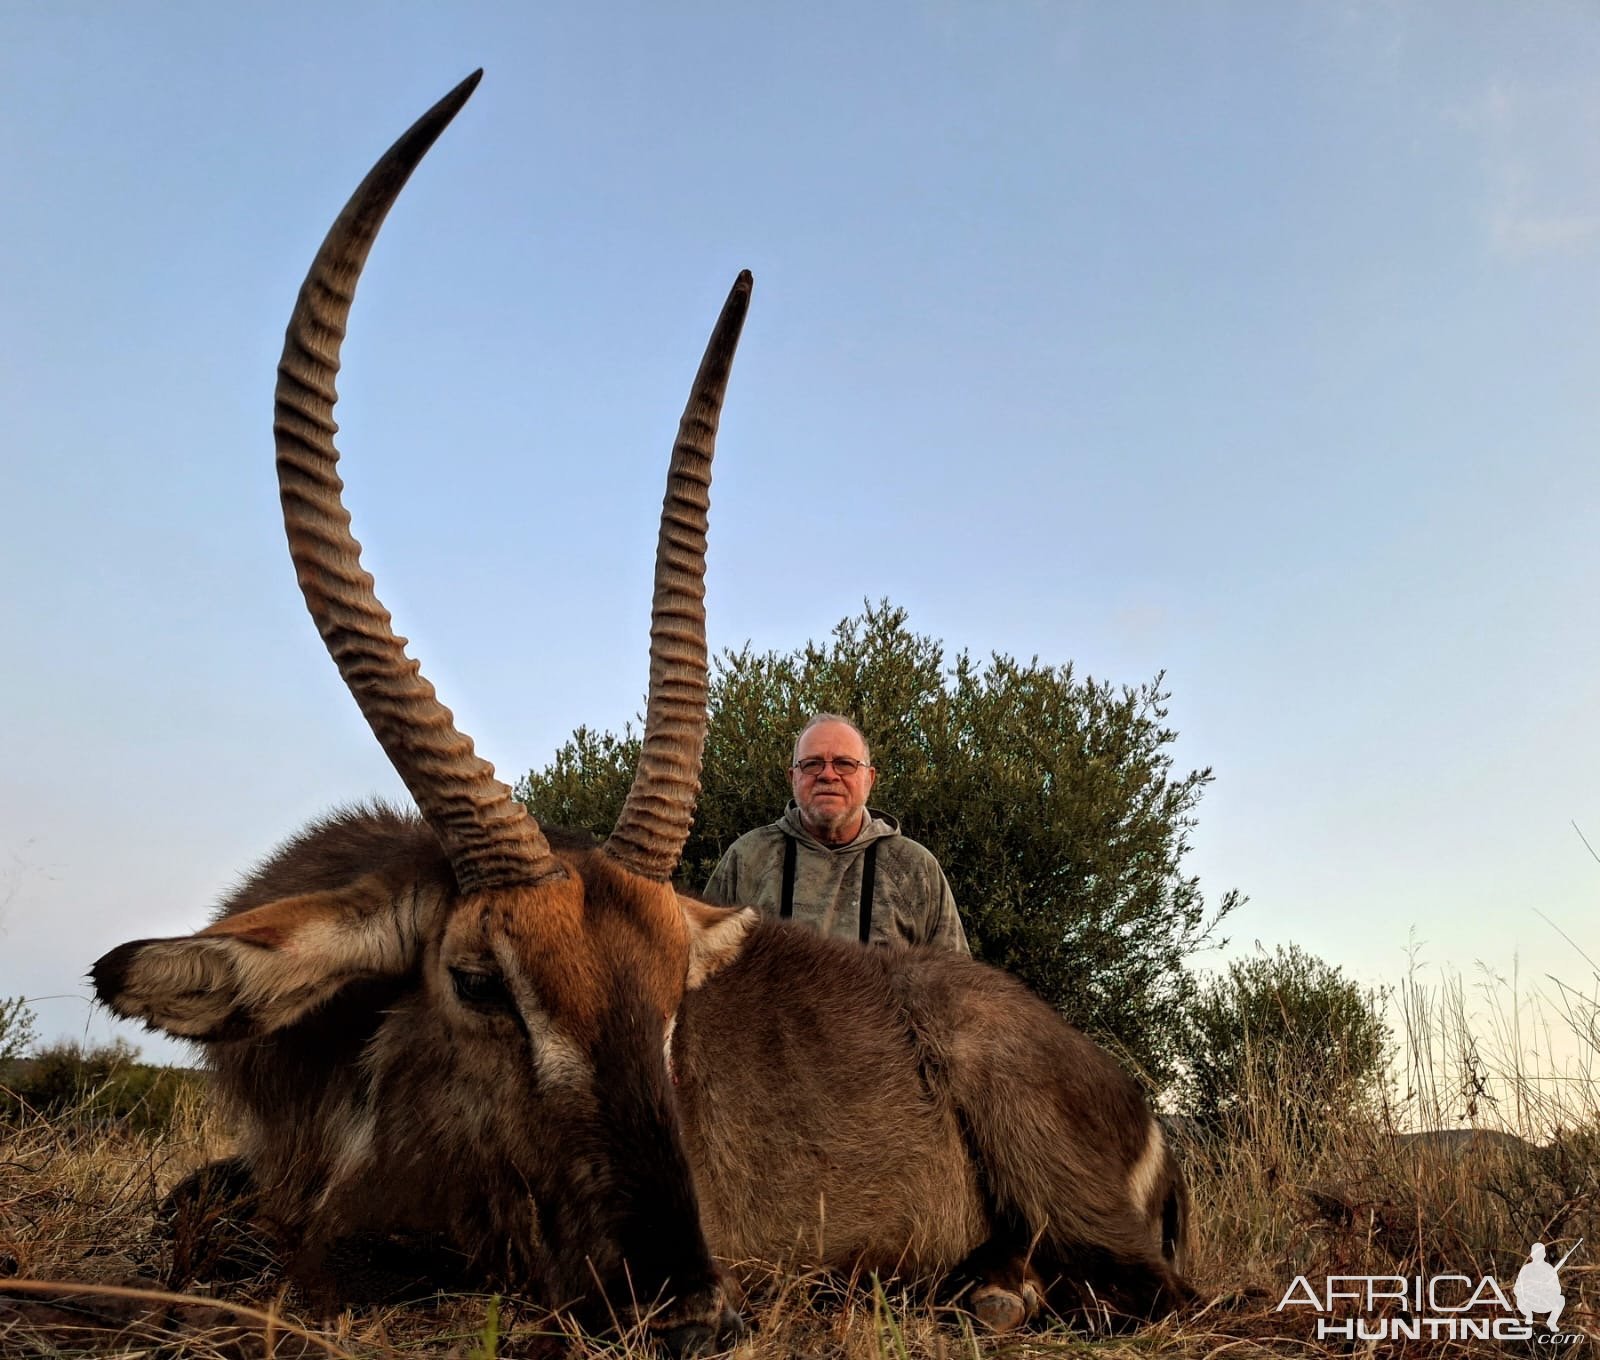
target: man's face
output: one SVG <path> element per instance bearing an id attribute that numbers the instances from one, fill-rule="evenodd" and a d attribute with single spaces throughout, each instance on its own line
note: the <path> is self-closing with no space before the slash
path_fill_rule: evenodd
<path id="1" fill-rule="evenodd" d="M 876 779 L 875 770 L 865 763 L 866 748 L 854 729 L 843 723 L 827 722 L 813 726 L 801 738 L 789 776 L 802 823 L 812 835 L 828 844 L 844 844 L 854 839 L 861 829 L 868 797 Z M 839 758 L 860 762 L 857 769 L 848 774 L 841 773 L 832 762 Z M 800 768 L 805 762 L 821 758 L 828 762 L 813 773 Z"/>

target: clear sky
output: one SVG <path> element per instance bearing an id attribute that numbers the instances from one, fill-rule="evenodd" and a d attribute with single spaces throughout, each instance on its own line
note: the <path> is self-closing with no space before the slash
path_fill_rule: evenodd
<path id="1" fill-rule="evenodd" d="M 1214 766 L 1190 862 L 1211 895 L 1240 888 L 1234 950 L 1295 941 L 1374 984 L 1402 977 L 1412 941 L 1423 964 L 1593 989 L 1600 873 L 1571 824 L 1600 844 L 1600 274 L 1600 19 L 1583 4 L 1244 3 L 508 4 L 0 4 L 0 615 L 6 719 L 0 726 L 0 993 L 34 997 L 47 1035 L 111 1032 L 89 1014 L 84 969 L 122 939 L 193 930 L 240 872 L 318 811 L 369 795 L 404 796 L 307 621 L 285 552 L 273 480 L 269 404 L 283 324 L 321 234 L 371 161 L 432 101 L 479 64 L 486 80 L 411 183 L 374 251 L 353 316 L 339 405 L 349 502 L 382 596 L 457 718 L 508 779 L 544 761 L 577 723 L 617 728 L 641 706 L 654 530 L 666 454 L 704 337 L 737 270 L 753 269 L 757 289 L 725 416 L 714 496 L 708 603 L 713 646 L 795 647 L 885 595 L 951 648 L 1034 656 L 1121 683 L 1167 671 L 1182 767 Z"/>

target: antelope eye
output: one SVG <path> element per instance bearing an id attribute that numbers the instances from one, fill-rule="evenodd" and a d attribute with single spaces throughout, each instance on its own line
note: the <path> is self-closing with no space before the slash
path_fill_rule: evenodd
<path id="1" fill-rule="evenodd" d="M 498 974 L 453 967 L 449 969 L 457 998 L 464 1004 L 480 1008 L 512 1008 L 512 999 L 504 983 Z"/>

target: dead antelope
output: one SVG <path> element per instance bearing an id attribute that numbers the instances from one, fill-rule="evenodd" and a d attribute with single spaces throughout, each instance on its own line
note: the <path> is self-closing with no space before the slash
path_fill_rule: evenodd
<path id="1" fill-rule="evenodd" d="M 218 1093 L 236 1114 L 261 1219 L 276 1226 L 294 1278 L 327 1300 L 363 1294 L 351 1244 L 428 1239 L 451 1250 L 467 1272 L 606 1319 L 649 1307 L 654 1330 L 673 1347 L 696 1345 L 735 1326 L 716 1261 L 761 1257 L 935 1278 L 963 1268 L 985 1283 L 976 1304 L 997 1322 L 1019 1322 L 1038 1296 L 1059 1307 L 1092 1298 L 1132 1316 L 1153 1316 L 1184 1298 L 1185 1188 L 1137 1085 L 1104 1053 L 1006 975 L 955 956 L 844 945 L 675 892 L 669 881 L 690 827 L 705 729 L 704 551 L 713 438 L 752 282 L 741 274 L 712 333 L 672 453 L 659 539 L 643 755 L 619 822 L 602 845 L 541 828 L 477 756 L 406 653 L 360 562 L 335 469 L 334 379 L 354 285 L 379 225 L 413 169 L 477 84 L 475 74 L 431 110 L 378 162 L 332 227 L 299 294 L 280 363 L 275 425 L 283 509 L 298 579 L 320 634 L 422 816 L 375 807 L 349 810 L 304 830 L 263 864 L 196 935 L 123 944 L 93 966 L 96 994 L 115 1012 L 204 1045 Z"/>

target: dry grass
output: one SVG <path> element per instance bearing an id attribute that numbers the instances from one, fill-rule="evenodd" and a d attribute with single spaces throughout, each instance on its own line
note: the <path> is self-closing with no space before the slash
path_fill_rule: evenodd
<path id="1" fill-rule="evenodd" d="M 1561 1331 L 1594 1332 L 1600 1263 L 1600 1156 L 1597 1089 L 1581 1075 L 1553 1083 L 1516 1053 L 1522 1025 L 1484 1024 L 1461 988 L 1412 988 L 1397 997 L 1402 1064 L 1393 1088 L 1370 1108 L 1342 1113 L 1308 1143 L 1271 1118 L 1279 1092 L 1258 1089 L 1250 1137 L 1186 1148 L 1200 1241 L 1192 1273 L 1209 1303 L 1196 1312 L 1123 1337 L 1087 1337 L 1060 1324 L 1012 1337 L 981 1336 L 961 1313 L 870 1280 L 851 1282 L 779 1271 L 754 1273 L 744 1311 L 754 1328 L 735 1353 L 753 1360 L 822 1355 L 830 1360 L 948 1360 L 1038 1356 L 1153 1357 L 1368 1354 L 1507 1354 L 1508 1343 L 1421 1341 L 1379 1345 L 1315 1340 L 1311 1310 L 1276 1306 L 1295 1276 L 1460 1274 L 1493 1277 L 1509 1288 L 1535 1239 L 1553 1244 L 1552 1260 L 1581 1236 L 1587 1243 L 1560 1275 L 1568 1300 Z M 648 1349 L 639 1334 L 603 1341 L 575 1336 L 560 1319 L 513 1300 L 451 1295 L 430 1304 L 346 1314 L 325 1326 L 297 1311 L 270 1272 L 228 1287 L 188 1283 L 171 1293 L 173 1249 L 157 1232 L 156 1206 L 178 1178 L 228 1149 L 198 1098 L 182 1103 L 171 1129 L 157 1136 L 29 1116 L 0 1126 L 0 1356 L 44 1358 L 84 1354 L 200 1360 L 264 1356 L 393 1357 L 642 1356 Z M 1464 1114 L 1507 1135 L 1447 1148 L 1406 1139 L 1405 1128 L 1460 1126 Z M 1565 996 L 1575 1033 L 1593 1027 L 1593 1007 Z M 1530 1354 L 1573 1353 L 1520 1341 L 1510 1347 Z"/>

